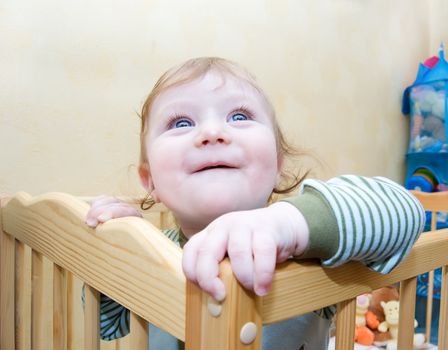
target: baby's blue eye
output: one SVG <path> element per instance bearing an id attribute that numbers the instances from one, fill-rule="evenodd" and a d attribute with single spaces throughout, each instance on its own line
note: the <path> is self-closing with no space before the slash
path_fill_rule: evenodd
<path id="1" fill-rule="evenodd" d="M 232 114 L 230 118 L 230 121 L 244 121 L 249 119 L 245 114 L 239 113 L 234 113 L 236 114 Z"/>
<path id="2" fill-rule="evenodd" d="M 193 122 L 189 119 L 185 118 L 180 118 L 175 120 L 170 124 L 170 128 L 178 128 L 191 127 L 193 126 Z"/>

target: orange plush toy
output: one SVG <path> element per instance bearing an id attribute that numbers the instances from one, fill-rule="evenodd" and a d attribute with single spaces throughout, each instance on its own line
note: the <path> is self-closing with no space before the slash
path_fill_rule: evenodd
<path id="1" fill-rule="evenodd" d="M 355 341 L 359 344 L 369 346 L 367 345 L 372 345 L 374 342 L 374 334 L 368 327 L 364 326 L 358 327 L 358 325 L 355 329 Z"/>
<path id="2" fill-rule="evenodd" d="M 378 327 L 380 323 L 377 317 L 372 311 L 368 310 L 365 315 L 366 321 L 367 326 L 372 330 L 376 330 Z"/>
<path id="3" fill-rule="evenodd" d="M 370 300 L 371 296 L 370 294 L 364 294 L 357 297 L 356 304 L 356 319 L 355 338 L 355 342 L 356 342 L 362 345 L 372 345 L 374 341 L 374 334 L 371 329 L 367 326 L 368 322 L 366 316 L 368 312 L 368 308 L 370 304 Z"/>

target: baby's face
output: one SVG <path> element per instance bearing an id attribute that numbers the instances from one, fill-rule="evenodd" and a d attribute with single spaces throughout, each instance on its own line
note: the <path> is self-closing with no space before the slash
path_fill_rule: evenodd
<path id="1" fill-rule="evenodd" d="M 157 196 L 174 214 L 184 232 L 190 234 L 203 228 L 220 215 L 233 211 L 253 209 L 265 206 L 276 183 L 279 170 L 279 162 L 273 125 L 266 102 L 257 90 L 248 83 L 229 76 L 224 77 L 214 72 L 210 72 L 194 81 L 166 90 L 156 98 L 150 112 L 148 131 L 145 142 L 148 156 L 150 176 Z"/>

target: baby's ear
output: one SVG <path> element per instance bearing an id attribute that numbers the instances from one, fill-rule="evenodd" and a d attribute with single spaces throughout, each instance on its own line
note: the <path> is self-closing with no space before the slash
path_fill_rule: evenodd
<path id="1" fill-rule="evenodd" d="M 141 182 L 144 188 L 149 191 L 152 190 L 153 184 L 152 186 L 152 181 L 149 169 L 149 165 L 146 163 L 140 165 L 138 171 L 140 179 Z M 151 185 L 151 189 L 149 188 Z"/>
<path id="2" fill-rule="evenodd" d="M 154 201 L 156 202 L 160 202 L 153 184 L 152 179 L 149 168 L 149 165 L 146 163 L 139 166 L 139 171 L 138 169 L 140 180 L 143 186 L 148 192 L 151 196 Z"/>

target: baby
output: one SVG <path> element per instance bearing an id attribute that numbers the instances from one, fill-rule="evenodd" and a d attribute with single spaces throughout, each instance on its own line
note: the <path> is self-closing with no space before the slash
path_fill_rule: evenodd
<path id="1" fill-rule="evenodd" d="M 351 260 L 358 260 L 377 272 L 388 273 L 406 256 L 423 228 L 424 212 L 418 201 L 401 186 L 384 178 L 366 178 L 358 176 L 343 176 L 326 181 L 304 180 L 299 193 L 288 199 L 267 205 L 272 192 L 286 193 L 295 189 L 302 180 L 297 176 L 285 186 L 284 161 L 290 152 L 275 117 L 274 109 L 254 78 L 239 65 L 224 59 L 207 57 L 189 60 L 163 74 L 149 95 L 142 109 L 141 148 L 139 176 L 148 194 L 149 203 L 161 202 L 172 211 L 180 228 L 166 231 L 167 236 L 183 247 L 183 267 L 186 277 L 218 300 L 225 299 L 225 288 L 218 276 L 218 263 L 228 255 L 234 274 L 243 286 L 263 297 L 269 290 L 276 264 L 290 258 L 319 258 L 324 266 L 334 267 Z M 327 349 L 329 323 L 335 309 L 331 307 L 263 328 L 263 349 Z M 101 197 L 94 201 L 85 221 L 91 227 L 114 218 L 141 214 L 127 204 L 110 197 Z M 128 333 L 128 312 L 104 295 L 102 301 L 102 339 L 113 339 Z M 150 335 L 155 349 L 177 348 L 177 343 L 171 346 L 167 335 L 159 332 Z"/>

